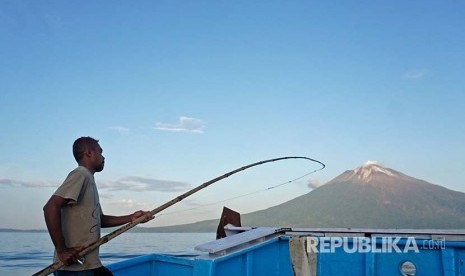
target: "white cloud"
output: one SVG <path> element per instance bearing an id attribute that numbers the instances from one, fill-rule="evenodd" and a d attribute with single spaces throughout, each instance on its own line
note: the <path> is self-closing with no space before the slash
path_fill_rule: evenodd
<path id="1" fill-rule="evenodd" d="M 432 74 L 431 70 L 425 69 L 414 69 L 409 71 L 404 74 L 404 78 L 414 80 L 416 80 L 428 78 L 432 76 Z"/>
<path id="2" fill-rule="evenodd" d="M 205 126 L 205 124 L 202 120 L 194 118 L 182 116 L 179 119 L 179 123 L 177 124 L 169 124 L 165 123 L 157 122 L 155 127 L 153 129 L 167 131 L 181 132 L 185 132 L 196 133 L 200 134 L 204 132 L 203 130 Z"/>
<path id="3" fill-rule="evenodd" d="M 366 161 L 363 165 L 365 166 L 374 165 L 378 165 L 379 162 L 377 161 L 370 160 Z"/>
<path id="4" fill-rule="evenodd" d="M 120 210 L 127 210 L 131 212 L 133 212 L 129 210 L 151 210 L 152 206 L 149 204 L 144 202 L 140 202 L 132 199 L 119 199 L 121 200 L 116 200 L 110 201 L 105 205 L 112 205 L 109 207 L 113 207 L 113 209 Z"/>
<path id="5" fill-rule="evenodd" d="M 101 181 L 97 184 L 100 189 L 104 189 L 112 191 L 133 191 L 140 192 L 149 191 L 172 192 L 183 191 L 190 187 L 188 183 L 177 181 L 156 179 L 133 176 L 127 177 L 121 178 L 115 181 Z"/>
<path id="6" fill-rule="evenodd" d="M 315 189 L 323 185 L 320 180 L 316 179 L 309 179 L 307 183 L 307 186 L 311 189 Z"/>

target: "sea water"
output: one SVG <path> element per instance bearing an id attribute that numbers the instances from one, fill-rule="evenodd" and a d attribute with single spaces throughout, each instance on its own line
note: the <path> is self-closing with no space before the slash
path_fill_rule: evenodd
<path id="1" fill-rule="evenodd" d="M 215 239 L 215 233 L 135 233 L 127 232 L 117 237 L 100 247 L 100 253 L 101 259 L 104 265 L 124 260 L 130 258 L 151 253 L 162 253 L 180 255 L 188 255 L 200 252 L 194 250 L 195 246 Z M 53 262 L 53 246 L 50 238 L 48 232 L 0 232 L 0 276 L 30 275 L 44 268 Z"/>

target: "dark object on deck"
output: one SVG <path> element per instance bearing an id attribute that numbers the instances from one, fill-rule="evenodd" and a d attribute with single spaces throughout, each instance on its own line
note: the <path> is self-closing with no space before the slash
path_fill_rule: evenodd
<path id="1" fill-rule="evenodd" d="M 240 213 L 234 211 L 226 207 L 223 207 L 223 211 L 221 217 L 217 230 L 216 235 L 216 239 L 220 239 L 226 237 L 226 235 L 224 227 L 228 224 L 230 224 L 239 227 L 241 226 Z"/>

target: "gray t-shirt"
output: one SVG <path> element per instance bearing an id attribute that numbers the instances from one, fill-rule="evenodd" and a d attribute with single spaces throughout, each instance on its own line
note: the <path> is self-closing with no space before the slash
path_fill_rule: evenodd
<path id="1" fill-rule="evenodd" d="M 101 224 L 100 217 L 102 212 L 99 202 L 99 197 L 95 182 L 94 177 L 85 167 L 80 166 L 69 173 L 69 174 L 61 186 L 56 190 L 55 195 L 70 200 L 67 206 L 63 207 L 61 212 L 62 230 L 67 248 L 86 246 L 93 242 L 97 241 L 100 237 L 101 231 Z M 99 248 L 89 253 L 85 256 L 83 264 L 74 264 L 70 266 L 65 266 L 61 269 L 66 270 L 77 271 L 97 268 L 102 266 L 99 257 Z M 58 259 L 55 251 L 55 261 L 58 261 Z"/>

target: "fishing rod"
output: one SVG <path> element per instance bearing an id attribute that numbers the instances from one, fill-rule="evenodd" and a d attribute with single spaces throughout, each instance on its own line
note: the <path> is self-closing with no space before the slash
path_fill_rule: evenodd
<path id="1" fill-rule="evenodd" d="M 191 195 L 219 181 L 244 170 L 267 163 L 290 159 L 303 159 L 317 163 L 322 166 L 320 170 L 325 169 L 325 164 L 317 160 L 311 158 L 299 156 L 291 156 L 287 157 L 282 157 L 260 161 L 238 168 L 206 182 L 192 189 L 177 197 L 154 209 L 142 216 L 129 223 L 128 223 L 108 234 L 102 237 L 98 240 L 82 248 L 78 253 L 79 258 L 85 257 L 85 255 L 123 233 L 127 231 L 144 221 L 149 219 L 156 214 L 173 205 L 181 201 Z M 63 261 L 58 261 L 36 273 L 32 276 L 45 276 L 50 274 L 64 266 Z"/>

